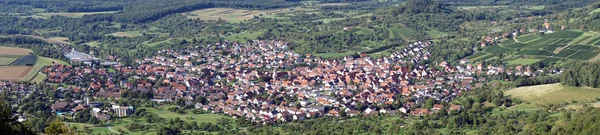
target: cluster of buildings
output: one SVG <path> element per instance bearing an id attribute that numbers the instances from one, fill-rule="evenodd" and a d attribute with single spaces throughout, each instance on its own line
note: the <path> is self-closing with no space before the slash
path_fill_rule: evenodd
<path id="1" fill-rule="evenodd" d="M 121 98 L 123 91 L 132 90 L 153 94 L 153 101 L 160 102 L 182 100 L 188 105 L 192 105 L 199 109 L 230 115 L 236 117 L 244 117 L 259 122 L 288 121 L 327 116 L 335 117 L 342 116 L 375 115 L 387 114 L 392 115 L 410 115 L 419 116 L 436 113 L 441 110 L 460 111 L 461 106 L 449 103 L 463 92 L 482 85 L 489 81 L 484 77 L 474 77 L 479 76 L 504 74 L 525 75 L 534 75 L 542 71 L 520 66 L 508 69 L 502 66 L 485 65 L 481 63 L 472 64 L 466 58 L 453 64 L 445 62 L 432 65 L 420 63 L 427 60 L 431 53 L 426 50 L 430 42 L 416 42 L 405 46 L 405 48 L 386 57 L 372 58 L 365 54 L 355 57 L 349 56 L 337 59 L 323 59 L 307 54 L 299 54 L 290 50 L 287 42 L 258 40 L 248 44 L 239 44 L 235 42 L 223 42 L 181 50 L 158 50 L 157 55 L 135 61 L 140 65 L 136 67 L 111 66 L 111 70 L 89 66 L 75 67 L 60 65 L 50 66 L 42 71 L 48 75 L 47 82 L 72 84 L 78 86 L 66 88 L 76 91 L 93 91 L 95 98 Z M 105 119 L 108 113 L 124 116 L 132 112 L 133 108 L 129 107 L 102 108 L 92 109 L 94 116 Z M 426 99 L 433 99 L 436 104 L 429 108 L 424 107 Z M 89 87 L 80 87 L 82 83 L 88 83 Z M 198 98 L 207 99 L 199 102 Z"/>

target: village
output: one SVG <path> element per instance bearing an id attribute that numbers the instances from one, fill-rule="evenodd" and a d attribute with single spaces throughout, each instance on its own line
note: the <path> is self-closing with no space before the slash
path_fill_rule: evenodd
<path id="1" fill-rule="evenodd" d="M 56 91 L 72 91 L 76 93 L 90 93 L 73 100 L 61 100 L 52 104 L 52 110 L 58 115 L 74 113 L 89 113 L 80 111 L 91 107 L 91 114 L 101 120 L 110 120 L 111 116 L 126 117 L 135 112 L 134 106 L 105 105 L 94 100 L 105 99 L 120 99 L 126 90 L 131 90 L 152 95 L 152 102 L 171 102 L 183 100 L 186 104 L 205 111 L 237 117 L 243 117 L 258 123 L 283 122 L 324 117 L 331 117 L 369 115 L 402 115 L 423 116 L 440 112 L 461 111 L 462 105 L 449 103 L 463 92 L 491 83 L 485 76 L 500 75 L 504 74 L 520 76 L 535 76 L 544 73 L 544 69 L 533 69 L 529 67 L 518 66 L 509 69 L 502 66 L 485 65 L 481 63 L 474 64 L 465 58 L 454 64 L 443 62 L 433 65 L 422 64 L 431 54 L 425 50 L 431 42 L 417 42 L 409 44 L 405 48 L 386 57 L 372 58 L 365 54 L 361 54 L 357 57 L 348 56 L 341 59 L 323 59 L 307 54 L 298 54 L 288 49 L 289 42 L 257 40 L 250 44 L 239 44 L 235 42 L 223 42 L 187 50 L 161 50 L 154 56 L 137 61 L 138 67 L 127 67 L 117 64 L 110 66 L 114 71 L 87 63 L 76 67 L 56 64 L 45 68 L 41 71 L 47 75 L 46 83 L 53 83 L 67 84 Z M 8 81 L 0 84 L 0 90 L 15 92 L 29 91 L 11 85 Z M 426 100 L 434 100 L 434 106 L 426 107 Z M 206 98 L 204 102 L 197 102 L 199 97 Z M 550 74 L 556 74 L 561 71 L 553 70 Z"/>

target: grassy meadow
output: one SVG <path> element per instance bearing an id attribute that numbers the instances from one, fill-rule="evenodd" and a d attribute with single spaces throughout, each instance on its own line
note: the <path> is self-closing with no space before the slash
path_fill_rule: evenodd
<path id="1" fill-rule="evenodd" d="M 587 102 L 594 101 L 600 97 L 600 89 L 594 88 L 581 88 L 575 87 L 565 86 L 558 84 L 545 84 L 547 85 L 542 85 L 522 87 L 517 88 L 505 91 L 505 94 L 521 99 L 526 102 L 537 104 L 560 104 L 565 102 L 570 103 L 574 101 L 579 102 Z"/>

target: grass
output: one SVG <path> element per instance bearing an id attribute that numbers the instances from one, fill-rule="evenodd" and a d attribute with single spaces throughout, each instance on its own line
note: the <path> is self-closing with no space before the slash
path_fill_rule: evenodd
<path id="1" fill-rule="evenodd" d="M 560 103 L 576 101 L 581 102 L 585 102 L 592 101 L 600 97 L 600 89 L 594 88 L 585 88 L 565 86 L 558 84 L 545 84 L 547 85 L 542 85 L 522 87 L 516 88 L 504 92 L 507 94 L 520 99 L 527 102 L 531 103 L 540 104 L 560 104 Z"/>
<path id="2" fill-rule="evenodd" d="M 467 10 L 478 9 L 485 9 L 496 8 L 500 8 L 509 7 L 507 6 L 456 6 L 457 9 Z"/>
<path id="3" fill-rule="evenodd" d="M 537 6 L 534 6 L 526 7 L 527 9 L 536 10 L 541 10 L 545 8 L 545 5 L 541 5 Z"/>
<path id="4" fill-rule="evenodd" d="M 517 37 L 517 40 L 521 42 L 529 42 L 534 40 L 538 38 L 535 34 L 536 33 L 532 33 L 530 34 L 522 35 Z"/>
<path id="5" fill-rule="evenodd" d="M 600 12 L 600 8 L 598 8 L 594 10 L 589 12 L 589 14 L 597 13 Z"/>
<path id="6" fill-rule="evenodd" d="M 541 37 L 546 38 L 569 38 L 573 39 L 578 37 L 583 34 L 583 32 L 571 31 L 566 30 L 564 31 L 560 31 L 549 34 L 544 35 Z"/>
<path id="7" fill-rule="evenodd" d="M 230 118 L 230 117 L 222 115 L 212 114 L 213 113 L 201 114 L 195 114 L 190 111 L 192 110 L 186 110 L 184 114 L 181 114 L 174 112 L 169 111 L 168 108 L 173 107 L 175 106 L 160 106 L 162 107 L 154 108 L 145 108 L 148 112 L 156 114 L 160 117 L 164 118 L 168 120 L 169 119 L 180 118 L 180 119 L 188 122 L 193 121 L 195 121 L 199 123 L 206 122 L 212 123 L 216 123 L 217 119 L 224 118 Z M 187 117 L 193 118 L 192 120 Z"/>
<path id="8" fill-rule="evenodd" d="M 553 55 L 553 53 L 545 51 L 537 50 L 524 50 L 520 51 L 516 54 L 523 55 L 538 55 L 549 56 Z"/>
<path id="9" fill-rule="evenodd" d="M 445 32 L 435 31 L 426 31 L 427 34 L 432 37 L 436 38 L 448 36 L 449 34 Z"/>
<path id="10" fill-rule="evenodd" d="M 491 47 L 487 47 L 485 50 L 486 52 L 491 53 L 500 54 L 505 53 L 509 51 L 510 51 L 510 49 L 499 46 L 489 46 Z"/>
<path id="11" fill-rule="evenodd" d="M 397 26 L 389 28 L 390 32 L 390 38 L 401 38 L 405 40 L 409 40 L 413 38 L 414 37 L 415 31 L 409 29 L 402 26 Z"/>
<path id="12" fill-rule="evenodd" d="M 129 31 L 125 32 L 116 32 L 109 35 L 111 35 L 121 37 L 133 37 L 140 36 L 141 34 L 141 32 L 139 31 Z"/>
<path id="13" fill-rule="evenodd" d="M 315 56 L 327 59 L 335 58 L 339 58 L 351 55 L 356 54 L 356 52 L 346 52 L 342 53 L 324 53 L 314 54 Z"/>
<path id="14" fill-rule="evenodd" d="M 101 14 L 109 14 L 118 12 L 116 11 L 107 11 L 105 12 L 76 12 L 58 13 L 38 13 L 38 15 L 49 18 L 49 17 L 56 16 L 60 16 L 71 17 L 78 18 L 82 17 L 86 15 Z"/>
<path id="15" fill-rule="evenodd" d="M 35 64 L 31 70 L 26 76 L 21 79 L 21 81 L 39 81 L 39 78 L 35 79 L 38 74 L 40 74 L 39 71 L 45 66 L 52 65 L 52 63 L 53 61 L 59 64 L 69 65 L 71 65 L 66 62 L 63 61 L 50 58 L 38 56 L 38 58 Z"/>
<path id="16" fill-rule="evenodd" d="M 547 58 L 541 61 L 541 62 L 545 64 L 546 65 L 550 65 L 554 63 L 556 63 L 561 60 L 558 58 Z"/>
<path id="17" fill-rule="evenodd" d="M 0 66 L 4 65 L 3 66 L 9 65 L 13 62 L 19 58 L 10 58 L 0 57 Z"/>
<path id="18" fill-rule="evenodd" d="M 240 33 L 234 34 L 226 37 L 224 38 L 228 40 L 237 41 L 243 43 L 244 43 L 248 40 L 252 40 L 256 39 L 261 35 L 263 34 L 263 31 L 257 31 L 253 32 L 245 31 Z"/>
<path id="19" fill-rule="evenodd" d="M 507 63 L 510 65 L 528 65 L 533 64 L 537 62 L 541 61 L 541 59 L 514 59 L 516 60 L 512 60 Z"/>

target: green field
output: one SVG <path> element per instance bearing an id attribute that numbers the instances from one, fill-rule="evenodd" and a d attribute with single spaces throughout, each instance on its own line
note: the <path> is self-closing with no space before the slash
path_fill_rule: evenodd
<path id="1" fill-rule="evenodd" d="M 153 113 L 158 115 L 160 117 L 168 119 L 180 118 L 181 120 L 188 121 L 195 121 L 199 123 L 206 122 L 215 123 L 217 119 L 224 118 L 230 118 L 229 116 L 213 114 L 212 113 L 202 114 L 195 114 L 188 110 L 184 111 L 186 112 L 185 114 L 181 114 L 174 112 L 169 111 L 168 108 L 173 107 L 175 106 L 161 106 L 163 107 L 153 108 L 146 108 L 147 112 Z M 192 120 L 188 119 L 188 117 L 190 117 L 194 119 Z"/>
<path id="2" fill-rule="evenodd" d="M 597 13 L 600 12 L 600 8 L 598 8 L 594 10 L 589 12 L 589 14 Z"/>
<path id="3" fill-rule="evenodd" d="M 536 33 L 530 33 L 532 34 L 527 34 L 518 36 L 517 39 L 518 41 L 523 42 L 529 42 L 534 40 L 538 38 L 535 34 Z"/>
<path id="4" fill-rule="evenodd" d="M 567 58 L 573 59 L 584 60 L 588 60 L 598 55 L 600 52 L 583 51 L 580 51 L 574 54 Z"/>
<path id="5" fill-rule="evenodd" d="M 531 103 L 542 104 L 560 104 L 560 103 L 576 101 L 581 102 L 587 102 L 594 101 L 600 97 L 600 89 L 592 88 L 581 88 L 575 87 L 565 86 L 558 84 L 545 84 L 547 85 L 542 85 L 522 87 L 517 88 L 505 91 L 504 93 L 520 99 L 527 102 Z"/>
<path id="6" fill-rule="evenodd" d="M 0 57 L 0 66 L 4 66 L 9 65 L 13 62 L 19 58 L 12 58 Z"/>
<path id="7" fill-rule="evenodd" d="M 541 61 L 541 59 L 514 59 L 516 60 L 512 60 L 507 63 L 510 65 L 528 65 L 533 64 L 537 62 Z"/>
<path id="8" fill-rule="evenodd" d="M 49 58 L 45 57 L 38 56 L 38 58 L 35 64 L 31 70 L 26 76 L 21 79 L 21 81 L 37 81 L 44 80 L 36 76 L 38 75 L 40 70 L 45 66 L 52 65 L 52 63 L 53 61 L 59 63 L 57 64 L 71 65 L 63 61 Z"/>
<path id="9" fill-rule="evenodd" d="M 493 53 L 498 54 L 506 53 L 506 52 L 510 51 L 510 49 L 499 46 L 490 46 L 486 48 L 485 51 L 489 53 Z"/>
<path id="10" fill-rule="evenodd" d="M 523 56 L 534 56 L 537 61 L 527 60 L 509 60 L 508 64 L 514 65 L 517 64 L 524 64 L 540 61 L 544 63 L 550 63 L 559 62 L 561 58 L 565 58 L 579 60 L 588 60 L 595 57 L 597 54 L 596 50 L 600 50 L 597 46 L 590 44 L 581 45 L 581 44 L 594 41 L 597 35 L 597 34 L 591 32 L 583 33 L 584 32 L 566 30 L 543 35 L 544 34 L 533 33 L 521 35 L 517 37 L 517 42 L 510 40 L 503 41 L 500 45 L 485 47 L 483 51 L 488 53 L 492 53 L 494 55 L 484 55 L 472 57 L 467 57 L 482 60 L 482 58 L 488 59 L 496 56 L 499 54 L 504 54 L 510 58 L 517 58 Z M 572 45 L 566 46 L 570 43 L 582 43 L 577 45 Z M 543 59 L 545 58 L 554 58 L 552 59 Z M 586 51 L 584 52 L 578 52 L 580 51 Z"/>
<path id="11" fill-rule="evenodd" d="M 175 113 L 175 112 L 168 111 L 168 108 L 175 106 L 161 106 L 156 108 L 152 108 L 140 107 L 146 109 L 147 112 L 155 114 L 162 118 L 165 118 L 165 120 L 179 118 L 184 121 L 189 122 L 194 121 L 199 124 L 205 122 L 212 123 L 216 123 L 217 119 L 224 118 L 229 118 L 231 117 L 211 113 L 203 114 L 195 114 L 190 111 L 192 110 L 186 110 L 184 114 Z M 155 134 L 154 129 L 146 131 L 131 131 L 125 127 L 130 124 L 135 123 L 151 125 L 162 125 L 162 123 L 146 123 L 144 119 L 146 118 L 142 118 L 135 120 L 132 118 L 121 118 L 117 119 L 113 119 L 108 122 L 109 126 L 115 131 L 118 132 L 122 131 L 126 134 L 142 135 L 143 134 Z M 107 128 L 109 127 L 95 127 L 91 124 L 73 123 L 66 123 L 71 127 L 76 126 L 80 134 L 87 134 L 83 131 L 83 127 L 87 127 L 91 130 L 91 134 L 109 134 L 114 133 Z M 185 130 L 181 132 L 189 132 L 191 131 Z M 193 131 L 196 132 L 203 132 L 201 131 Z"/>
<path id="12" fill-rule="evenodd" d="M 133 37 L 140 36 L 142 32 L 140 31 L 128 31 L 124 32 L 116 32 L 108 35 L 111 35 L 121 37 Z"/>
<path id="13" fill-rule="evenodd" d="M 413 38 L 415 34 L 415 31 L 407 28 L 403 26 L 394 26 L 390 28 L 389 27 L 390 34 L 390 38 L 394 39 L 395 38 L 401 38 L 405 40 L 409 40 Z"/>
<path id="14" fill-rule="evenodd" d="M 226 40 L 237 41 L 242 43 L 246 43 L 247 40 L 254 40 L 258 38 L 259 36 L 263 34 L 263 31 L 259 31 L 253 32 L 246 31 L 244 32 L 240 32 L 242 33 L 235 34 L 225 37 Z"/>
<path id="15" fill-rule="evenodd" d="M 356 52 L 345 52 L 343 53 L 324 53 L 314 54 L 314 56 L 315 56 L 327 59 L 338 58 L 339 58 L 351 55 L 356 54 Z"/>

